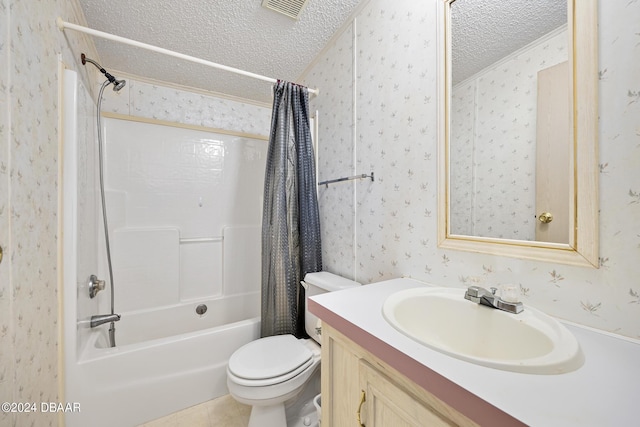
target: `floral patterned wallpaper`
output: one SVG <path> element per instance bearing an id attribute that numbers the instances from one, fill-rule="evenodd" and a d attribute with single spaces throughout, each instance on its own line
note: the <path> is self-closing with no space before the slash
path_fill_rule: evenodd
<path id="1" fill-rule="evenodd" d="M 11 401 L 14 389 L 14 349 L 12 333 L 12 327 L 10 278 L 8 265 L 9 249 L 9 216 L 8 212 L 9 206 L 8 194 L 9 184 L 9 125 L 8 70 L 9 51 L 7 41 L 7 32 L 3 30 L 0 34 L 0 245 L 5 253 L 0 265 L 0 401 Z M 5 28 L 9 25 L 8 0 L 0 0 L 0 27 Z M 0 425 L 10 425 L 13 421 L 8 414 L 0 413 Z"/>
<path id="2" fill-rule="evenodd" d="M 556 30 L 464 81 L 454 85 L 452 92 L 451 147 L 451 233 L 521 240 L 535 240 L 536 176 L 536 148 L 537 72 L 567 60 L 567 34 L 566 27 L 560 31 Z M 496 206 L 508 214 L 495 218 Z"/>
<path id="3" fill-rule="evenodd" d="M 0 402 L 64 402 L 64 397 L 59 394 L 58 325 L 58 164 L 58 53 L 67 67 L 78 71 L 83 84 L 96 90 L 97 74 L 92 68 L 87 69 L 79 63 L 80 52 L 99 60 L 91 39 L 74 31 L 60 32 L 54 20 L 59 16 L 68 21 L 86 25 L 77 0 L 0 0 L 0 85 L 0 244 L 4 251 L 4 258 L 0 266 Z M 228 99 L 129 78 L 125 89 L 117 94 L 109 90 L 105 98 L 105 109 L 125 114 L 263 135 L 269 134 L 271 106 L 235 99 Z M 0 412 L 0 426 L 41 426 L 58 425 L 60 415 L 53 413 L 15 414 Z M 83 114 L 90 114 L 91 107 L 82 100 Z"/>
<path id="4" fill-rule="evenodd" d="M 70 67 L 81 70 L 75 54 L 84 51 L 90 54 L 94 52 L 93 45 L 86 37 L 75 34 L 64 34 L 56 27 L 55 18 L 60 15 L 73 22 L 83 22 L 76 1 L 43 0 L 36 2 L 28 0 L 0 0 L 0 178 L 0 244 L 4 250 L 4 257 L 0 266 L 0 400 L 12 402 L 58 402 L 64 398 L 59 395 L 58 324 L 58 117 L 58 74 L 59 56 Z M 25 425 L 49 426 L 58 424 L 58 414 L 41 412 L 20 414 L 0 412 L 0 426 Z M 86 80 L 86 71 L 80 75 Z"/>
<path id="5" fill-rule="evenodd" d="M 368 283 L 405 275 L 439 285 L 460 287 L 475 283 L 487 286 L 511 283 L 518 286 L 522 301 L 560 318 L 634 338 L 640 338 L 640 171 L 640 79 L 640 33 L 636 30 L 640 17 L 640 2 L 599 2 L 600 142 L 600 269 L 594 269 L 439 249 L 437 245 L 437 144 L 436 73 L 437 43 L 436 0 L 422 2 L 370 0 L 354 21 L 334 43 L 323 52 L 304 77 L 305 84 L 321 89 L 321 96 L 312 99 L 312 108 L 320 110 L 319 143 L 319 177 L 325 179 L 375 171 L 376 179 L 337 184 L 321 190 L 319 194 L 323 231 L 323 254 L 326 269 Z"/>
<path id="6" fill-rule="evenodd" d="M 215 94 L 197 93 L 185 88 L 172 87 L 159 83 L 153 84 L 136 77 L 130 77 L 123 75 L 127 79 L 127 84 L 120 92 L 105 91 L 102 107 L 105 111 L 146 118 L 246 133 L 267 136 L 269 132 L 271 119 L 271 106 L 260 103 L 243 100 L 223 98 Z M 99 75 L 96 79 L 96 94 L 105 78 Z"/>
<path id="7" fill-rule="evenodd" d="M 452 104 L 450 142 L 450 206 L 451 230 L 452 234 L 473 235 L 477 218 L 475 209 L 476 191 L 475 187 L 474 148 L 475 141 L 473 137 L 477 118 L 475 112 L 476 89 L 475 80 L 461 82 L 452 89 Z"/>
<path id="8" fill-rule="evenodd" d="M 318 157 L 318 165 L 317 178 L 319 182 L 354 174 L 354 160 L 355 148 L 352 143 L 354 130 L 352 113 L 353 93 L 353 85 L 351 77 L 353 73 L 352 62 L 353 51 L 352 47 L 353 27 L 349 27 L 340 39 L 319 62 L 307 78 L 314 82 L 310 87 L 332 88 L 317 97 L 312 97 L 311 110 L 319 110 L 318 131 L 321 141 L 332 141 L 321 145 L 322 152 Z M 354 266 L 355 246 L 353 229 L 354 223 L 353 213 L 355 206 L 353 195 L 353 187 L 349 184 L 334 186 L 319 186 L 318 191 L 318 200 L 324 206 L 331 206 L 331 209 L 323 209 L 320 214 L 323 254 L 324 263 L 332 266 L 335 273 L 351 277 Z"/>

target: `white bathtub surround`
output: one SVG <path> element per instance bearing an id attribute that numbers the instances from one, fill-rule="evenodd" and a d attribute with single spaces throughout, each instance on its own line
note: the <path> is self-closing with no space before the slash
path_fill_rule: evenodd
<path id="1" fill-rule="evenodd" d="M 584 353 L 585 364 L 576 371 L 555 375 L 535 375 L 504 371 L 486 367 L 460 360 L 417 343 L 391 326 L 382 316 L 382 306 L 388 295 L 407 289 L 428 286 L 424 283 L 405 278 L 385 281 L 345 291 L 339 295 L 328 294 L 311 297 L 309 309 L 327 323 L 457 410 L 482 425 L 523 425 L 553 427 L 599 427 L 607 425 L 637 425 L 637 397 L 640 393 L 640 368 L 636 362 L 640 357 L 640 341 L 621 338 L 569 324 L 564 324 L 576 337 Z M 439 375 L 447 379 L 447 385 L 435 390 L 429 384 Z M 471 414 L 468 408 L 475 408 Z"/>
<path id="2" fill-rule="evenodd" d="M 81 413 L 66 414 L 66 426 L 132 426 L 226 394 L 226 363 L 237 348 L 259 337 L 261 192 L 266 148 L 266 141 L 158 124 L 105 118 L 103 122 L 106 150 L 106 189 L 115 285 L 115 311 L 123 317 L 116 325 L 116 348 L 109 348 L 106 333 L 108 324 L 90 330 L 88 322 L 91 315 L 108 313 L 110 289 L 102 291 L 93 299 L 88 298 L 87 279 L 89 274 L 107 277 L 103 235 L 98 207 L 96 165 L 95 113 L 86 89 L 79 85 L 74 72 L 67 72 L 65 108 L 64 245 L 64 298 L 65 400 L 81 403 Z"/>

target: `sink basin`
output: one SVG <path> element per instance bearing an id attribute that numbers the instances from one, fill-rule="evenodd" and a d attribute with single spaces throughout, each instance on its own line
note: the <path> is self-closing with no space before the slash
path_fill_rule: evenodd
<path id="1" fill-rule="evenodd" d="M 566 327 L 553 318 L 527 305 L 520 314 L 514 314 L 464 300 L 465 289 L 420 287 L 399 291 L 389 296 L 383 304 L 383 315 L 387 322 L 403 334 L 428 347 L 454 357 L 480 365 L 503 370 L 533 374 L 560 374 L 578 369 L 585 362 L 577 340 Z"/>

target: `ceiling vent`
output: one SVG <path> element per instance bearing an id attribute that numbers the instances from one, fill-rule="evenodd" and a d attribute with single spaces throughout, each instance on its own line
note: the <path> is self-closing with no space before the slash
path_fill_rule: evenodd
<path id="1" fill-rule="evenodd" d="M 298 19 L 302 11 L 308 0 L 262 0 L 262 6 L 292 18 L 294 19 Z"/>

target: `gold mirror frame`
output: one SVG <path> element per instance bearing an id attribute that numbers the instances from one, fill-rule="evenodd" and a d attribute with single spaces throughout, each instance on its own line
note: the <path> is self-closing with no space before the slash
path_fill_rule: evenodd
<path id="1" fill-rule="evenodd" d="M 573 231 L 569 244 L 563 244 L 457 235 L 450 234 L 449 207 L 450 194 L 449 183 L 449 123 L 451 67 L 450 43 L 451 37 L 450 5 L 456 0 L 438 0 L 439 40 L 438 93 L 438 247 L 496 255 L 599 268 L 598 216 L 599 204 L 598 179 L 599 175 L 598 158 L 598 49 L 597 0 L 568 0 L 568 26 L 571 37 L 569 54 L 573 79 L 573 108 L 574 112 L 573 135 L 573 198 L 574 206 Z"/>

